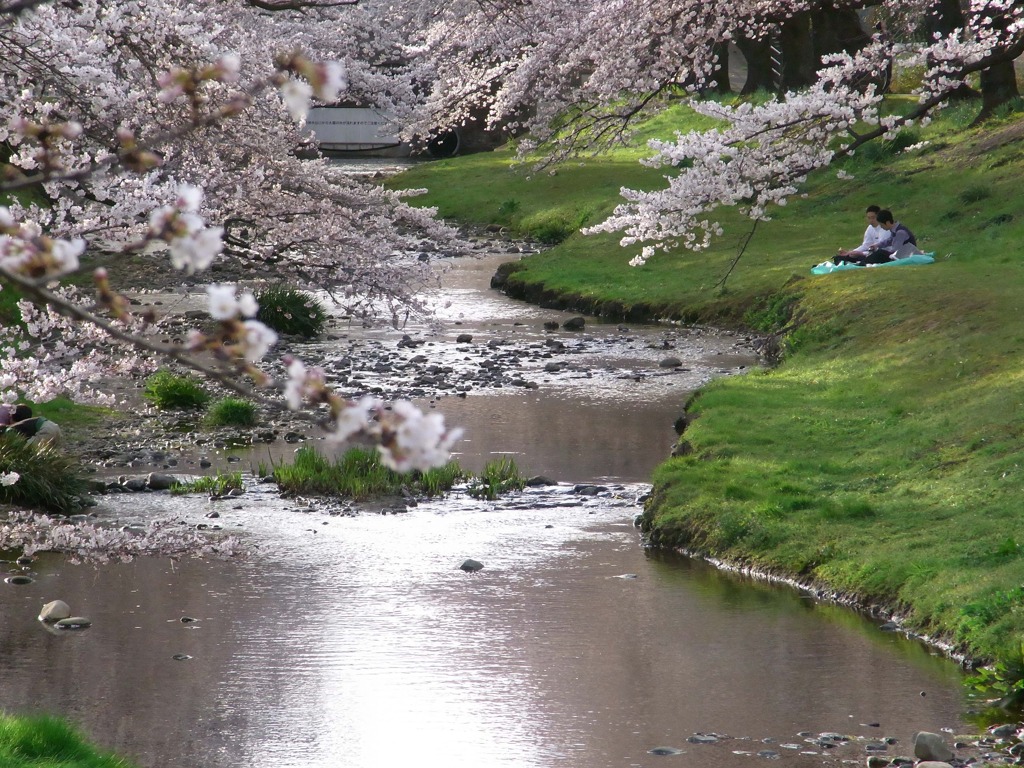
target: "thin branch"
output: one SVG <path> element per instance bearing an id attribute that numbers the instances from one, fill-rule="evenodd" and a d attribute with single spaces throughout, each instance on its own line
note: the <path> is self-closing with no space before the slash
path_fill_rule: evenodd
<path id="1" fill-rule="evenodd" d="M 715 286 L 717 288 L 724 288 L 727 280 L 743 255 L 756 231 L 760 219 L 754 219 L 753 225 L 742 244 L 736 256 L 733 260 L 724 276 Z"/>

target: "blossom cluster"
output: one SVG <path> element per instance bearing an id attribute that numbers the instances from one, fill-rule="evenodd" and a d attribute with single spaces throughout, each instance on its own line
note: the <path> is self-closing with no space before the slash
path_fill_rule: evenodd
<path id="1" fill-rule="evenodd" d="M 383 401 L 371 396 L 365 396 L 353 401 L 345 401 L 328 391 L 324 370 L 317 368 L 307 368 L 301 361 L 292 359 L 288 363 L 288 379 L 285 385 L 285 396 L 290 408 L 297 409 L 305 402 L 327 404 L 331 413 L 331 420 L 327 426 L 329 439 L 342 442 L 360 438 L 376 443 L 383 464 L 397 471 L 426 470 L 444 465 L 449 459 L 452 447 L 462 437 L 462 428 L 447 429 L 440 413 L 425 414 L 412 403 L 402 400 L 394 402 L 389 409 Z"/>
<path id="2" fill-rule="evenodd" d="M 198 213 L 202 200 L 202 189 L 189 185 L 181 185 L 173 203 L 154 210 L 149 217 L 149 238 L 165 241 L 169 246 L 171 261 L 174 267 L 189 274 L 207 269 L 223 248 L 223 227 L 207 227 Z"/>
<path id="3" fill-rule="evenodd" d="M 30 222 L 18 224 L 8 207 L 0 206 L 0 270 L 33 279 L 48 279 L 78 270 L 79 258 L 85 250 L 86 242 L 83 238 L 63 239 L 46 236 L 37 224 Z"/>

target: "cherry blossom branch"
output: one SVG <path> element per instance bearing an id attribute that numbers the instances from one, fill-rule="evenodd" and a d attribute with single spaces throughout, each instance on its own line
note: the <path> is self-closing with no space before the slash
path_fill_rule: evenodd
<path id="1" fill-rule="evenodd" d="M 125 330 L 114 322 L 106 320 L 84 308 L 71 302 L 47 289 L 34 280 L 0 267 L 0 278 L 14 284 L 27 296 L 42 304 L 52 307 L 63 316 L 88 323 L 100 329 L 109 336 L 135 348 L 156 354 L 163 358 L 173 360 L 242 395 L 249 397 L 254 396 L 255 392 L 237 379 L 238 371 L 226 372 L 203 363 L 187 353 L 183 347 L 150 340 Z"/>

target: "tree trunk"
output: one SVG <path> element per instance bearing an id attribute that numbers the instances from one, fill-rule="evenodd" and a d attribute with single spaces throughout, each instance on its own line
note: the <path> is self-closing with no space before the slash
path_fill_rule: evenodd
<path id="1" fill-rule="evenodd" d="M 741 91 L 742 94 L 747 95 L 759 90 L 771 91 L 775 89 L 776 84 L 773 78 L 770 43 L 768 39 L 758 40 L 739 39 L 736 44 L 746 61 L 746 79 Z"/>
<path id="2" fill-rule="evenodd" d="M 841 51 L 852 54 L 864 47 L 872 37 L 865 32 L 856 11 L 829 9 L 814 12 L 811 17 L 814 51 L 819 63 L 823 56 Z"/>
<path id="3" fill-rule="evenodd" d="M 811 31 L 811 23 L 809 14 L 801 14 L 788 20 L 782 25 L 780 39 L 783 60 L 782 65 L 782 74 L 779 90 L 783 92 L 808 86 L 814 83 L 818 61 L 815 55 Z"/>
<path id="4" fill-rule="evenodd" d="M 963 12 L 960 6 L 960 0 L 938 0 L 924 20 L 924 29 L 927 39 L 931 39 L 934 33 L 938 33 L 943 36 L 948 36 L 955 30 L 962 28 L 964 24 Z"/>
<path id="5" fill-rule="evenodd" d="M 982 95 L 982 110 L 978 120 L 983 119 L 991 114 L 994 109 L 1020 96 L 1016 80 L 1016 73 L 1013 61 L 1006 61 L 984 70 L 980 73 L 980 80 Z"/>
<path id="6" fill-rule="evenodd" d="M 718 93 L 731 93 L 732 91 L 729 74 L 729 49 L 727 44 L 720 43 L 715 45 L 715 53 L 717 57 L 717 63 L 709 82 L 709 90 Z"/>

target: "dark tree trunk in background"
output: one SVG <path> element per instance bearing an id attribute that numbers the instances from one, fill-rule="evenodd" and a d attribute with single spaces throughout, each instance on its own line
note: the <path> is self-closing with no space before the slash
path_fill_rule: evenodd
<path id="1" fill-rule="evenodd" d="M 809 86 L 815 82 L 815 74 L 819 64 L 815 54 L 811 30 L 811 22 L 809 14 L 801 14 L 788 20 L 781 25 L 780 44 L 782 52 L 782 75 L 779 90 L 783 92 Z"/>
<path id="2" fill-rule="evenodd" d="M 996 108 L 1020 96 L 1016 80 L 1016 73 L 1013 61 L 1008 61 L 993 66 L 980 72 L 980 80 L 982 95 L 982 110 L 979 119 L 986 117 Z"/>
<path id="3" fill-rule="evenodd" d="M 811 21 L 815 54 L 819 61 L 825 55 L 842 51 L 852 54 L 864 47 L 871 39 L 870 34 L 866 33 L 861 25 L 858 14 L 852 10 L 830 10 L 817 11 L 812 14 Z"/>
<path id="4" fill-rule="evenodd" d="M 740 92 L 745 95 L 761 90 L 773 91 L 776 86 L 772 71 L 770 42 L 766 39 L 757 41 L 744 39 L 739 39 L 736 44 L 746 61 L 746 80 Z"/>
<path id="5" fill-rule="evenodd" d="M 923 26 L 928 39 L 932 38 L 933 34 L 937 32 L 944 36 L 951 34 L 954 30 L 962 28 L 964 24 L 963 12 L 960 6 L 960 0 L 940 0 L 935 5 L 931 13 L 925 18 Z"/>
<path id="6" fill-rule="evenodd" d="M 720 43 L 715 45 L 715 54 L 718 60 L 717 64 L 709 84 L 711 92 L 722 93 L 732 93 L 729 75 L 729 48 L 727 44 Z"/>

